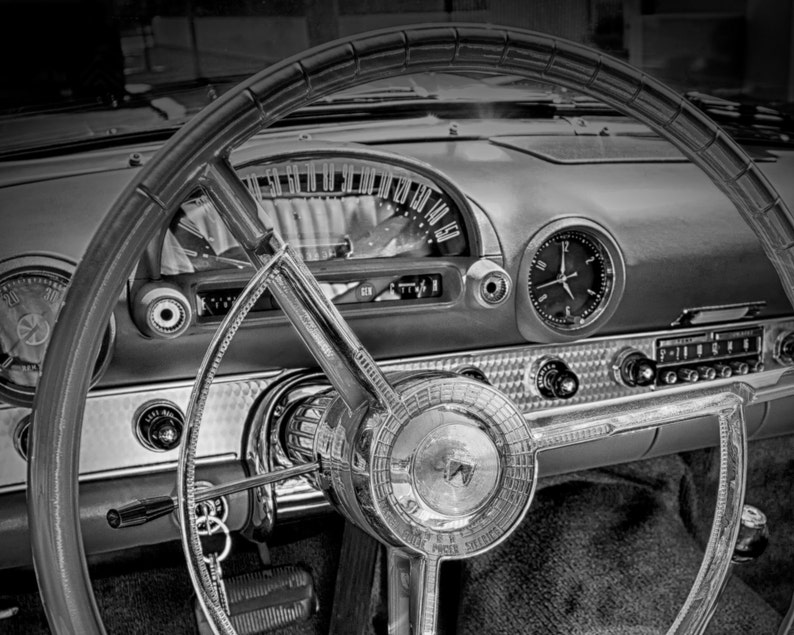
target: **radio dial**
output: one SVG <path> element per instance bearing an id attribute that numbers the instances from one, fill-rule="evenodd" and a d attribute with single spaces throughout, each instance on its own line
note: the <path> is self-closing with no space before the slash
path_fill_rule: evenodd
<path id="1" fill-rule="evenodd" d="M 692 369 L 688 368 L 682 368 L 678 370 L 678 377 L 680 381 L 687 383 L 693 383 L 698 381 L 699 377 L 698 372 Z"/>

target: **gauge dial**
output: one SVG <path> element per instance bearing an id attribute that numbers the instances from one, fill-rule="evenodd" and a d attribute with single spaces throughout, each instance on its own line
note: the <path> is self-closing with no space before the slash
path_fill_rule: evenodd
<path id="1" fill-rule="evenodd" d="M 308 157 L 270 163 L 252 164 L 240 169 L 241 178 L 281 235 L 305 261 L 369 258 L 464 256 L 469 254 L 468 238 L 461 206 L 433 179 L 401 165 L 335 154 L 326 158 Z M 202 196 L 185 202 L 175 217 L 163 243 L 162 274 L 169 275 L 248 266 L 246 256 L 206 197 Z"/>
<path id="2" fill-rule="evenodd" d="M 30 266 L 20 263 L 18 268 L 0 267 L 0 399 L 16 405 L 31 405 L 38 381 L 45 352 L 51 336 L 53 326 L 69 281 L 69 274 L 59 268 L 38 264 Z M 112 335 L 110 327 L 105 336 L 97 368 L 101 367 L 109 351 Z M 32 259 L 22 258 L 27 263 Z"/>
<path id="3" fill-rule="evenodd" d="M 556 232 L 540 244 L 531 260 L 529 267 L 528 286 L 529 296 L 532 306 L 542 321 L 552 328 L 560 330 L 575 330 L 588 325 L 600 314 L 610 297 L 613 286 L 614 268 L 610 255 L 600 239 L 591 233 L 583 230 L 571 229 Z"/>

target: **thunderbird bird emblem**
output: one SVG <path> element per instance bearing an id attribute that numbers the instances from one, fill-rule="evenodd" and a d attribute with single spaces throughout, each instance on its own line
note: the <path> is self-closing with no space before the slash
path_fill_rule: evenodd
<path id="1" fill-rule="evenodd" d="M 476 465 L 470 457 L 465 458 L 452 456 L 447 458 L 444 468 L 444 480 L 451 485 L 455 487 L 465 487 L 469 485 L 476 469 Z"/>

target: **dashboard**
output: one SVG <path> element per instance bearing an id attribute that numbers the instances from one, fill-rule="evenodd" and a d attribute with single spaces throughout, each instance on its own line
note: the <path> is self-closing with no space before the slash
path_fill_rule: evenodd
<path id="1" fill-rule="evenodd" d="M 330 130 L 280 131 L 257 136 L 231 158 L 266 220 L 287 240 L 315 274 L 323 289 L 386 371 L 439 370 L 461 373 L 494 384 L 531 417 L 550 409 L 575 408 L 659 390 L 686 390 L 694 384 L 728 382 L 740 375 L 760 392 L 747 415 L 751 437 L 792 432 L 775 390 L 794 363 L 794 316 L 774 271 L 757 240 L 722 194 L 685 158 L 635 123 L 609 121 L 611 136 L 580 136 L 566 121 L 472 121 L 451 125 L 432 118 Z M 86 497 L 89 551 L 109 551 L 174 537 L 175 525 L 164 522 L 115 534 L 104 522 L 104 511 L 130 498 L 172 491 L 177 447 L 193 374 L 214 332 L 253 273 L 245 255 L 208 199 L 195 191 L 142 256 L 104 333 L 85 414 L 81 466 Z M 19 550 L 2 550 L 0 568 L 29 563 L 23 512 L 29 414 L 48 339 L 71 274 L 95 227 L 134 174 L 157 147 L 145 146 L 5 165 L 0 183 L 0 202 L 6 229 L 0 240 L 0 454 L 0 535 Z M 309 355 L 267 292 L 252 309 L 228 353 L 210 395 L 198 455 L 207 480 L 223 471 L 251 471 L 252 443 L 272 438 L 271 466 L 290 464 L 279 442 L 281 418 L 294 399 L 324 386 Z M 715 443 L 716 428 L 698 420 L 677 432 L 639 433 L 554 455 L 545 468 L 549 474 Z M 787 202 L 794 202 L 794 151 L 754 147 L 754 158 Z M 322 498 L 301 478 L 280 484 L 277 494 L 281 518 L 298 518 L 325 508 Z M 231 526 L 243 527 L 248 508 L 243 502 L 232 510 Z"/>

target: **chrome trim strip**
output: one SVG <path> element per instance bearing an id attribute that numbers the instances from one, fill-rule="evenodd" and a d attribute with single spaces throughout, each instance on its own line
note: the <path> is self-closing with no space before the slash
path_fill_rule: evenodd
<path id="1" fill-rule="evenodd" d="M 155 474 L 164 474 L 175 471 L 177 466 L 177 461 L 126 468 L 80 474 L 79 482 L 84 483 Z M 199 467 L 213 466 L 237 460 L 235 453 L 203 457 L 197 461 Z M 27 488 L 25 482 L 0 487 L 0 495 L 10 493 L 23 491 Z"/>
<path id="2" fill-rule="evenodd" d="M 430 369 L 454 371 L 461 366 L 477 366 L 501 390 L 517 401 L 525 414 L 551 408 L 560 412 L 598 402 L 649 393 L 650 388 L 625 388 L 611 380 L 611 353 L 631 345 L 652 356 L 655 339 L 714 330 L 727 330 L 766 326 L 763 353 L 767 371 L 743 376 L 740 380 L 758 390 L 757 401 L 767 401 L 786 394 L 787 388 L 779 384 L 788 367 L 774 359 L 775 341 L 783 331 L 794 330 L 794 316 L 634 334 L 602 336 L 567 344 L 535 344 L 388 360 L 380 363 L 386 371 Z M 184 409 L 193 383 L 190 379 L 173 382 L 93 390 L 87 400 L 81 461 L 84 479 L 99 479 L 169 470 L 175 465 L 176 451 L 155 454 L 139 445 L 129 427 L 135 409 L 148 400 L 169 399 Z M 256 427 L 255 405 L 273 382 L 290 373 L 281 370 L 218 377 L 211 390 L 199 451 L 202 462 L 217 457 L 244 458 L 246 426 Z M 523 373 L 532 360 L 545 353 L 564 357 L 582 380 L 581 392 L 568 402 L 551 401 L 527 394 L 523 386 Z M 13 447 L 13 432 L 18 421 L 30 412 L 27 408 L 0 405 L 0 494 L 25 490 L 26 464 Z M 658 391 L 687 391 L 687 386 L 675 385 Z M 708 383 L 717 387 L 736 380 L 729 378 Z"/>

